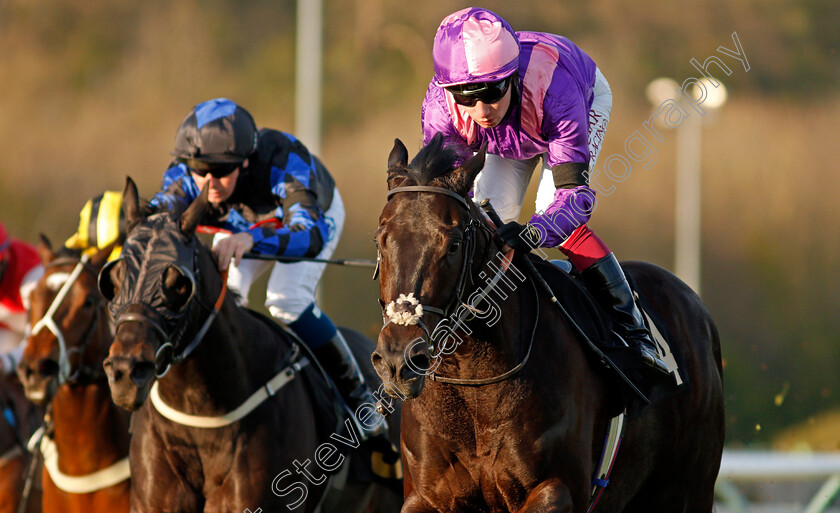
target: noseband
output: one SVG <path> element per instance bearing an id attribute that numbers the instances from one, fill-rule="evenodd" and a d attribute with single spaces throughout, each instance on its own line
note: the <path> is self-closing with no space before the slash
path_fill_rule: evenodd
<path id="1" fill-rule="evenodd" d="M 222 287 L 218 298 L 212 309 L 205 304 L 196 296 L 200 275 L 200 271 L 197 262 L 199 250 L 197 240 L 192 238 L 192 269 L 188 269 L 184 266 L 177 263 L 173 264 L 191 283 L 191 292 L 187 301 L 174 316 L 169 317 L 177 323 L 171 331 L 164 329 L 165 316 L 157 311 L 150 304 L 140 301 L 123 305 L 114 316 L 115 320 L 114 333 L 122 325 L 129 322 L 137 322 L 149 326 L 160 338 L 163 343 L 157 350 L 154 359 L 156 376 L 160 378 L 166 375 L 171 366 L 186 359 L 199 344 L 217 315 L 225 298 L 227 287 L 227 271 L 221 273 Z M 190 323 L 190 319 L 197 306 L 209 312 L 202 326 L 190 342 L 182 347 L 181 341 Z M 136 287 L 141 290 L 144 284 L 139 279 Z"/>
<path id="2" fill-rule="evenodd" d="M 69 258 L 61 258 L 53 260 L 47 265 L 47 269 L 63 265 L 76 264 L 73 270 L 56 295 L 43 317 L 32 327 L 31 336 L 36 336 L 43 328 L 49 330 L 57 339 L 59 347 L 59 364 L 58 381 L 59 386 L 68 383 L 76 383 L 81 376 L 85 367 L 80 363 L 79 367 L 71 374 L 69 355 L 71 351 L 77 352 L 82 358 L 99 319 L 99 304 L 95 305 L 94 315 L 89 326 L 82 337 L 82 341 L 79 347 L 68 350 L 65 338 L 54 318 L 56 312 L 83 271 L 90 272 L 95 278 L 99 272 L 89 264 L 89 255 L 83 255 L 81 259 Z M 97 374 L 95 370 L 88 373 L 94 378 Z"/>

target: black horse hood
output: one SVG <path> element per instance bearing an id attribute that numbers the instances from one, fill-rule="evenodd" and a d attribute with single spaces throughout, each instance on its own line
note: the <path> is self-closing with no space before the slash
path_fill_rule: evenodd
<path id="1" fill-rule="evenodd" d="M 163 282 L 167 268 L 175 266 L 192 280 L 198 254 L 198 241 L 194 236 L 187 241 L 180 231 L 178 222 L 168 212 L 151 216 L 135 228 L 125 243 L 120 259 L 126 263 L 125 275 L 118 295 L 108 304 L 112 318 L 117 318 L 118 314 L 128 306 L 140 304 L 161 315 L 169 322 L 173 322 L 180 317 L 180 313 L 171 309 L 164 295 Z M 103 272 L 108 272 L 108 267 Z"/>

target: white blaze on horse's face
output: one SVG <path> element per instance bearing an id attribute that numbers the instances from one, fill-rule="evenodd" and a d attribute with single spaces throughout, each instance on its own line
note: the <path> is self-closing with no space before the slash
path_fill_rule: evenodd
<path id="1" fill-rule="evenodd" d="M 58 272 L 50 275 L 46 278 L 46 285 L 49 290 L 55 292 L 59 291 L 66 282 L 70 277 L 70 273 L 62 272 Z"/>

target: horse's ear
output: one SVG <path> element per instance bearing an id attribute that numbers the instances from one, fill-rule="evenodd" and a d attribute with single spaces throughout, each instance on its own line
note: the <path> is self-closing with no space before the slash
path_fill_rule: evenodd
<path id="1" fill-rule="evenodd" d="M 486 158 L 486 152 L 487 144 L 485 143 L 479 151 L 472 157 L 467 160 L 458 168 L 452 172 L 453 180 L 453 190 L 459 194 L 466 197 L 472 187 L 477 176 L 484 166 Z"/>
<path id="2" fill-rule="evenodd" d="M 400 185 L 406 178 L 405 170 L 408 163 L 408 153 L 407 149 L 400 139 L 396 138 L 394 144 L 394 146 L 389 156 L 388 163 L 388 179 L 387 177 L 388 191 Z"/>
<path id="3" fill-rule="evenodd" d="M 401 167 L 405 167 L 408 162 L 408 153 L 407 149 L 400 139 L 396 138 L 394 142 L 394 146 L 389 156 L 388 163 L 388 168 Z"/>
<path id="4" fill-rule="evenodd" d="M 127 175 L 126 182 L 123 194 L 123 211 L 125 215 L 126 229 L 126 233 L 130 233 L 134 228 L 142 219 L 142 215 L 140 209 L 140 205 L 139 196 L 135 182 Z"/>
<path id="5" fill-rule="evenodd" d="M 38 249 L 38 253 L 44 266 L 48 264 L 55 258 L 55 254 L 52 250 L 51 243 L 47 237 L 41 232 L 39 235 Z"/>
<path id="6" fill-rule="evenodd" d="M 95 268 L 100 269 L 107 261 L 109 257 L 112 253 L 114 249 L 120 242 L 118 239 L 114 241 L 98 251 L 91 257 L 90 262 Z"/>
<path id="7" fill-rule="evenodd" d="M 201 193 L 190 205 L 181 216 L 180 221 L 180 227 L 181 231 L 185 236 L 190 237 L 194 235 L 199 224 L 206 212 L 209 205 L 209 179 L 202 189 Z"/>

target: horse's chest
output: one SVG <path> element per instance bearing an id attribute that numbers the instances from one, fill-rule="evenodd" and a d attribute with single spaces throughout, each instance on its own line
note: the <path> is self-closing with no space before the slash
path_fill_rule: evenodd
<path id="1" fill-rule="evenodd" d="M 427 461 L 423 473 L 436 474 L 434 479 L 427 479 L 418 486 L 425 497 L 440 512 L 475 511 L 505 512 L 523 501 L 527 494 L 525 481 L 530 472 L 521 468 L 496 449 L 485 454 L 479 455 L 452 454 L 446 458 L 433 462 Z"/>

